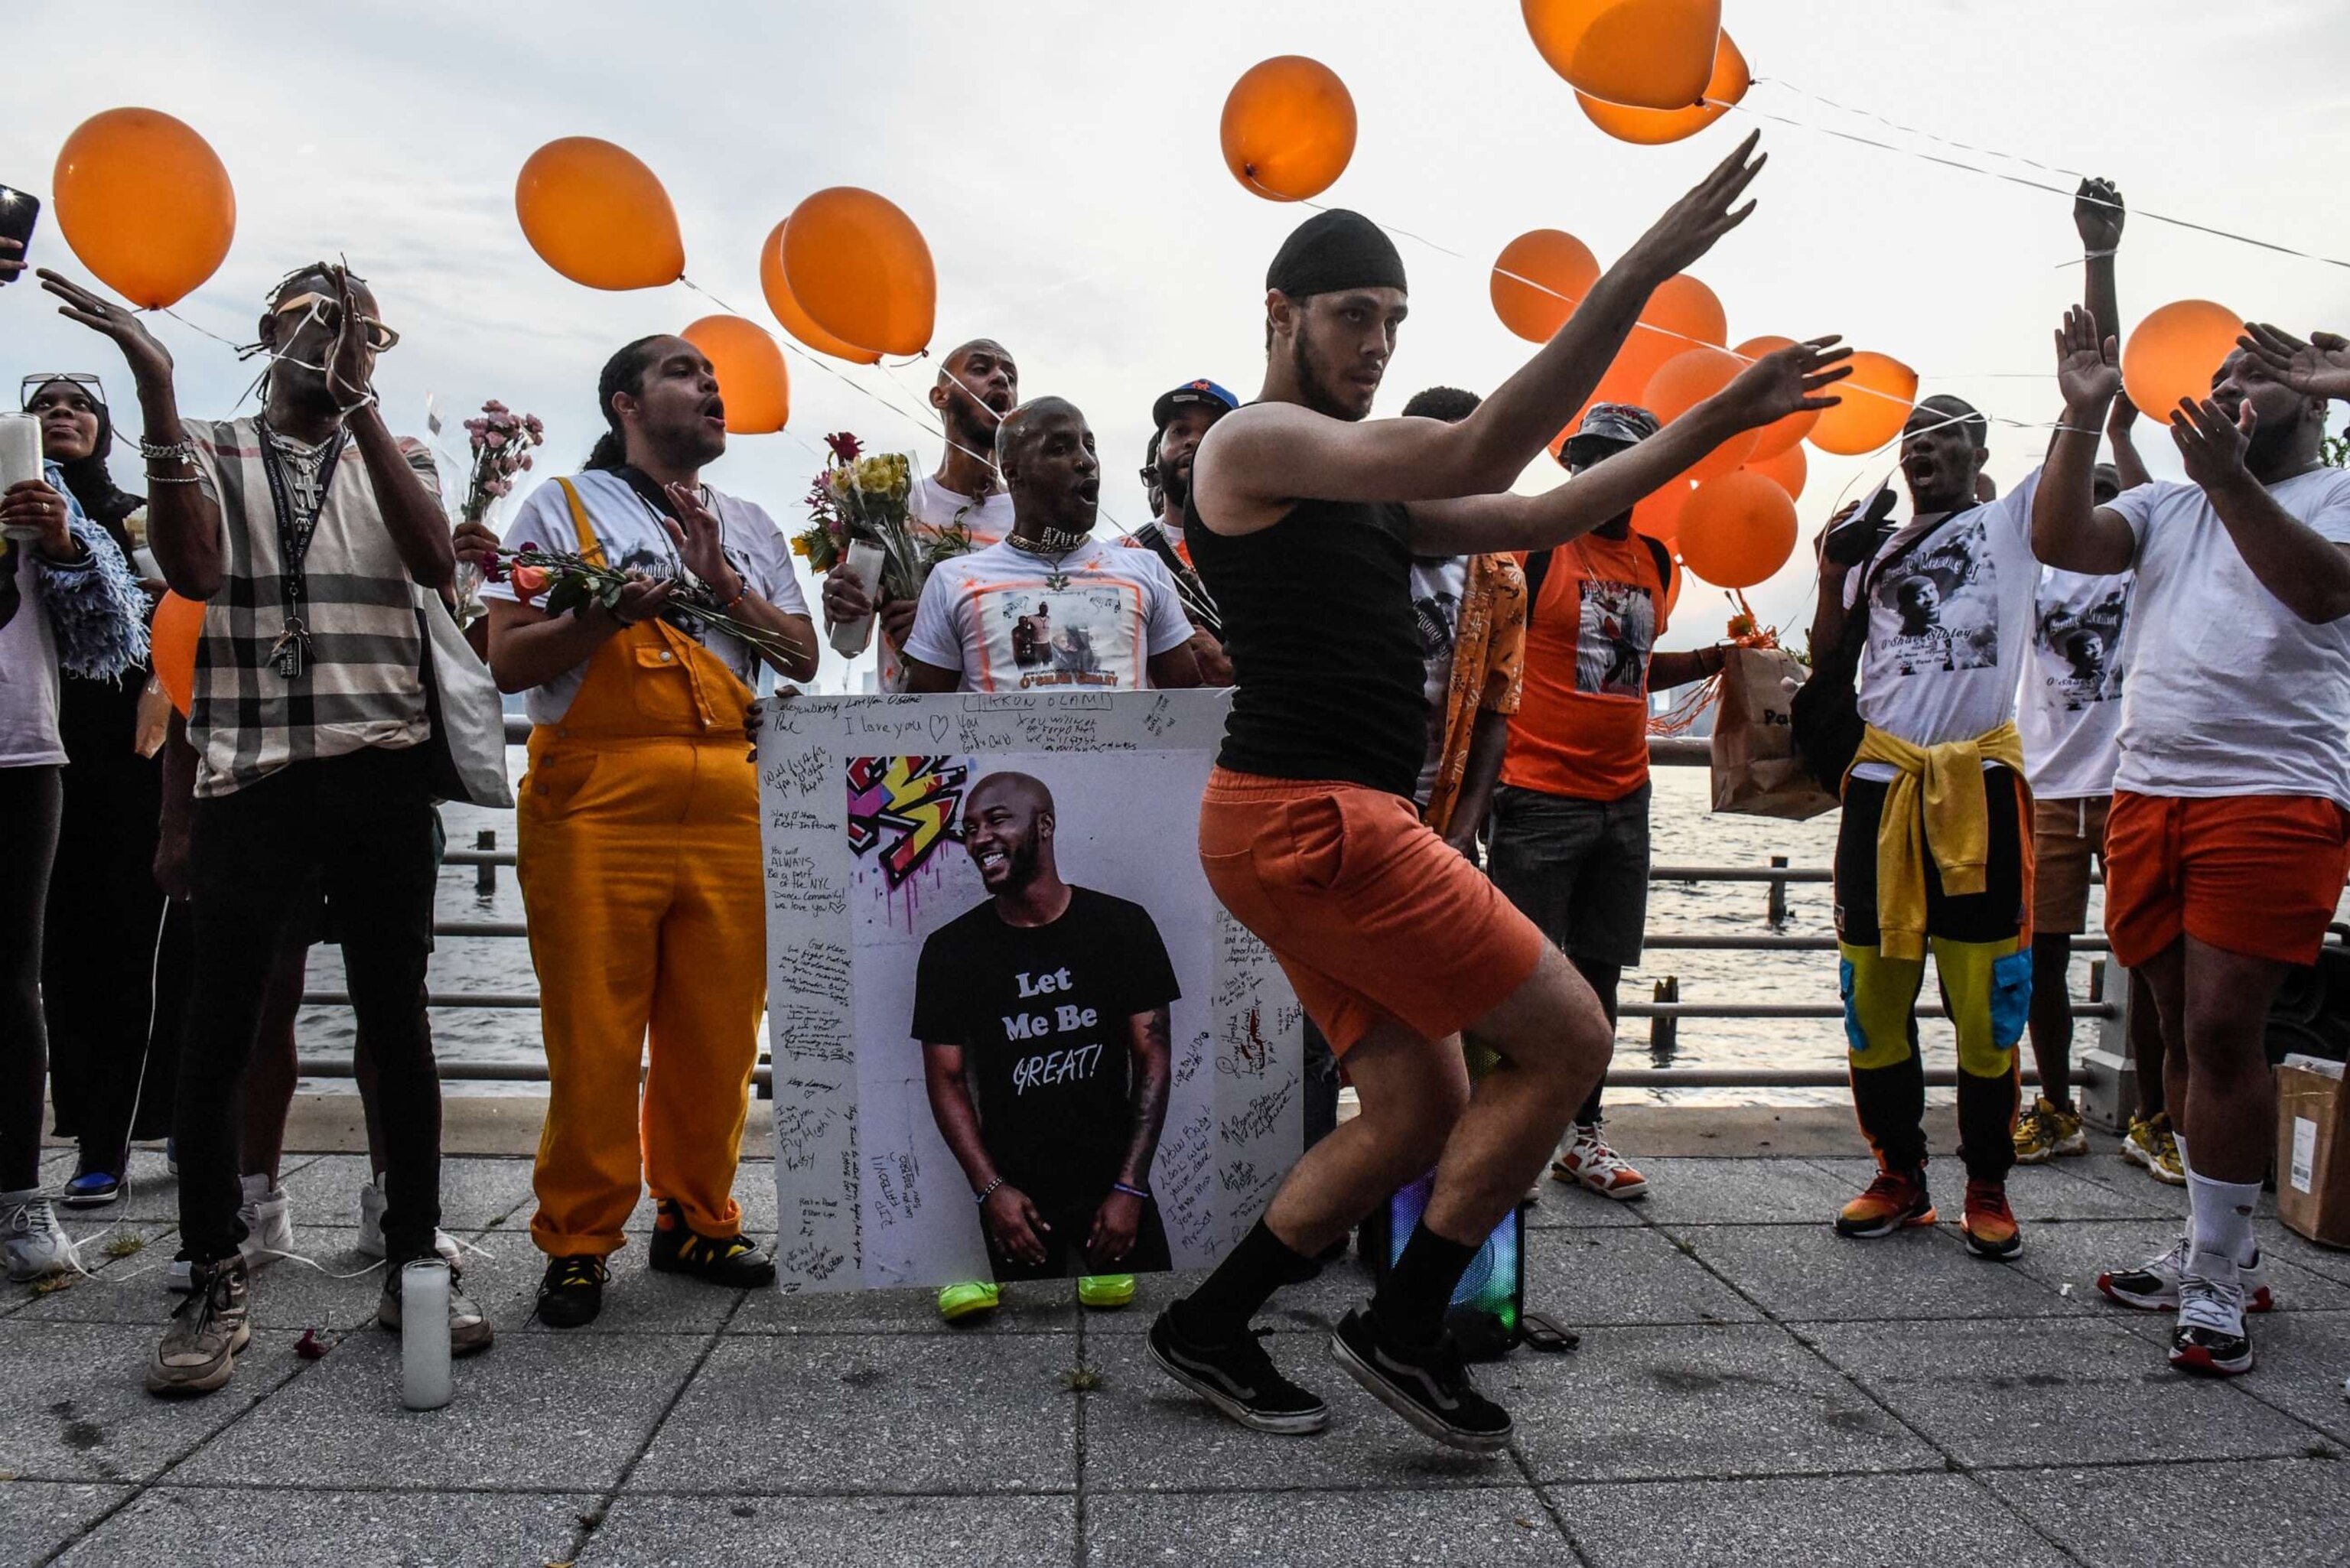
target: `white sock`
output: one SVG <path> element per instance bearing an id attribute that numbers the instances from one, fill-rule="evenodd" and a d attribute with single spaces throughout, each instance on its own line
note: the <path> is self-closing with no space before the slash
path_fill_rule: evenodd
<path id="1" fill-rule="evenodd" d="M 2225 1183 L 2190 1172 L 2189 1183 L 2193 1228 L 2190 1251 L 2213 1253 L 2229 1259 L 2240 1266 L 2251 1262 L 2257 1254 L 2252 1219 L 2262 1190 L 2261 1183 Z"/>
<path id="2" fill-rule="evenodd" d="M 276 1189 L 276 1183 L 268 1173 L 248 1173 L 241 1176 L 242 1196 L 244 1203 L 255 1204 L 270 1196 Z"/>

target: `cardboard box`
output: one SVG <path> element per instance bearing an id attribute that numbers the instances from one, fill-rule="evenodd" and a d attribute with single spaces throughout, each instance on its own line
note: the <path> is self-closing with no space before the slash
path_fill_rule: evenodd
<path id="1" fill-rule="evenodd" d="M 2350 1248 L 2350 1083 L 2345 1083 L 2343 1064 L 2291 1055 L 2278 1071 L 2277 1208 L 2281 1220 L 2297 1233 L 2324 1245 Z"/>

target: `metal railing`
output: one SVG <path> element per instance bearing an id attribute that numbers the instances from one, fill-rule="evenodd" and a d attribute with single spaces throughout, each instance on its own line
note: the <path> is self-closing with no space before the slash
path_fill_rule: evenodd
<path id="1" fill-rule="evenodd" d="M 1768 865 L 1657 865 L 1648 873 L 1651 884 L 1756 883 L 1764 885 L 1767 934 L 1656 933 L 1644 938 L 1644 947 L 1658 951 L 1835 952 L 1835 937 L 1784 934 L 1789 886 L 1829 884 L 1834 874 L 1826 867 L 1791 866 L 1785 856 L 1773 856 Z M 1678 976 L 1657 981 L 1653 1001 L 1627 1001 L 1618 1008 L 1622 1018 L 1649 1020 L 1651 1053 L 1666 1059 L 1678 1048 L 1678 1026 L 1682 1020 L 1833 1021 L 1844 1016 L 1840 1004 L 1680 1001 Z M 1843 1086 L 1847 1081 L 1841 1068 L 1617 1068 L 1609 1071 L 1609 1085 L 1629 1088 L 1816 1088 Z M 472 847 L 449 847 L 443 864 L 476 867 L 476 894 L 494 895 L 498 869 L 515 866 L 515 851 L 499 847 L 495 830 L 483 829 Z M 531 1011 L 541 1005 L 537 991 L 433 992 L 428 1005 L 440 1010 Z M 440 1074 L 446 1080 L 545 1082 L 544 1063 L 443 1063 Z M 434 936 L 458 940 L 517 940 L 528 937 L 525 922 L 488 919 L 436 920 Z M 1650 763 L 1664 766 L 1710 766 L 1710 742 L 1702 738 L 1651 738 Z M 299 1069 L 306 1077 L 348 1077 L 350 1057 L 303 1057 Z M 2074 1018 L 2112 1022 L 2122 1016 L 2119 1004 L 2101 998 L 2071 1003 Z M 304 995 L 306 1006 L 348 1007 L 348 992 L 318 990 Z M 2101 935 L 2074 938 L 2074 951 L 2094 956 L 2108 950 Z M 507 715 L 507 740 L 515 745 L 526 741 L 529 726 L 520 716 Z M 1955 1083 L 1954 1069 L 1928 1068 L 1927 1082 L 1938 1087 Z M 1920 1001 L 1914 1012 L 1920 1020 L 1947 1017 L 1939 1003 Z M 768 1087 L 768 1069 L 762 1065 L 755 1075 L 762 1093 Z"/>

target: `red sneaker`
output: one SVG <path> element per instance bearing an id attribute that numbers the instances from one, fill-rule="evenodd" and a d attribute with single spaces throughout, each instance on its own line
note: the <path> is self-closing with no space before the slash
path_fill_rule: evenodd
<path id="1" fill-rule="evenodd" d="M 1930 1200 L 1922 1171 L 1906 1174 L 1882 1171 L 1859 1196 L 1844 1207 L 1835 1224 L 1838 1233 L 1858 1239 L 1871 1239 L 1887 1235 L 1899 1229 L 1931 1226 L 1939 1217 Z"/>
<path id="2" fill-rule="evenodd" d="M 1970 1180 L 1967 1186 L 1960 1226 L 1966 1248 L 1979 1257 L 2003 1261 L 2020 1254 L 2022 1244 L 2020 1229 L 2008 1202 L 2002 1181 Z"/>

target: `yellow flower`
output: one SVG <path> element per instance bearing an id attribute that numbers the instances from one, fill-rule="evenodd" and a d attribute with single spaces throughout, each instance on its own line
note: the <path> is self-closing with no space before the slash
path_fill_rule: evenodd
<path id="1" fill-rule="evenodd" d="M 801 536 L 794 536 L 789 543 L 792 553 L 805 558 L 809 556 L 809 547 L 807 540 Z"/>

